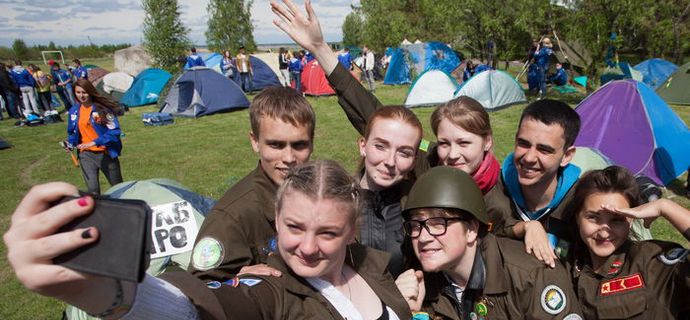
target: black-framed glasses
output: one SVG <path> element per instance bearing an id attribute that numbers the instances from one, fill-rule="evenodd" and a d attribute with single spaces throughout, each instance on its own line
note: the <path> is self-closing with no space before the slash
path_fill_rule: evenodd
<path id="1" fill-rule="evenodd" d="M 405 234 L 413 238 L 419 237 L 421 233 L 422 227 L 432 236 L 440 236 L 445 234 L 447 230 L 448 222 L 451 221 L 466 221 L 468 218 L 460 217 L 434 217 L 423 220 L 410 220 L 403 223 L 403 227 Z"/>

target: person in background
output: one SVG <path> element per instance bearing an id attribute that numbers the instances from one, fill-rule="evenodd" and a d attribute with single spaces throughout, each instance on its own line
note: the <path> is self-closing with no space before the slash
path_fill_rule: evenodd
<path id="1" fill-rule="evenodd" d="M 667 199 L 659 199 L 640 205 L 639 189 L 634 177 L 627 169 L 615 165 L 601 170 L 590 171 L 583 176 L 575 188 L 574 196 L 568 207 L 571 211 L 569 227 L 575 238 L 566 261 L 586 319 L 686 319 L 690 312 L 690 306 L 687 302 L 690 294 L 690 250 L 676 243 L 657 240 L 635 241 L 631 229 L 632 219 L 644 219 L 646 227 L 659 217 L 663 217 L 686 238 L 690 241 L 690 211 Z"/>
<path id="2" fill-rule="evenodd" d="M 549 66 L 549 62 L 550 58 L 553 53 L 551 40 L 547 37 L 544 37 L 540 43 L 538 43 L 534 54 L 534 59 L 538 69 L 537 69 L 539 78 L 540 98 L 544 98 L 546 95 L 546 73 Z"/>
<path id="3" fill-rule="evenodd" d="M 236 57 L 236 65 L 239 75 L 239 84 L 242 89 L 245 93 L 253 92 L 253 87 L 252 82 L 253 72 L 250 57 L 245 51 L 245 47 L 240 47 L 238 54 Z"/>
<path id="4" fill-rule="evenodd" d="M 36 84 L 36 82 L 31 74 L 22 65 L 22 60 L 14 60 L 15 64 L 10 73 L 14 81 L 19 88 L 21 93 L 24 106 L 24 116 L 28 116 L 32 112 L 40 116 L 40 112 L 34 88 Z"/>
<path id="5" fill-rule="evenodd" d="M 290 87 L 290 74 L 289 70 L 290 58 L 289 52 L 282 46 L 279 50 L 278 62 L 281 76 L 281 84 L 285 87 Z"/>
<path id="6" fill-rule="evenodd" d="M 79 149 L 79 164 L 89 193 L 100 194 L 99 171 L 102 171 L 111 185 L 115 185 L 123 181 L 122 177 L 119 159 L 122 148 L 120 137 L 121 132 L 118 120 L 116 115 L 121 111 L 117 103 L 101 96 L 92 84 L 86 79 L 79 79 L 76 83 L 74 89 L 78 102 L 69 109 L 69 116 L 67 130 L 69 146 Z"/>
<path id="7" fill-rule="evenodd" d="M 467 60 L 463 74 L 463 82 L 467 81 L 468 80 L 473 76 L 474 76 L 476 67 L 473 62 L 472 60 Z"/>
<path id="8" fill-rule="evenodd" d="M 79 59 L 73 59 L 74 67 L 73 71 L 72 72 L 76 79 L 76 80 L 83 79 L 87 79 L 88 81 L 88 73 L 87 69 L 83 66 L 82 65 Z"/>
<path id="9" fill-rule="evenodd" d="M 186 64 L 188 68 L 199 67 L 206 67 L 205 63 L 203 59 L 200 55 L 198 55 L 195 47 L 191 47 L 193 48 L 190 48 L 190 54 L 187 58 L 186 60 Z"/>
<path id="10" fill-rule="evenodd" d="M 289 68 L 291 79 L 294 81 L 295 87 L 294 89 L 299 93 L 302 93 L 301 79 L 301 75 L 303 68 L 301 52 L 295 51 L 291 60 L 290 59 Z"/>
<path id="11" fill-rule="evenodd" d="M 364 80 L 368 83 L 369 89 L 373 93 L 375 90 L 375 81 L 373 72 L 375 65 L 375 60 L 373 52 L 369 50 L 368 46 L 363 46 L 363 68 L 362 66 Z"/>
<path id="12" fill-rule="evenodd" d="M 61 99 L 66 110 L 69 110 L 73 105 L 77 103 L 74 95 L 73 84 L 70 73 L 66 70 L 60 68 L 60 64 L 50 59 L 49 64 L 51 67 L 51 73 L 53 80 L 53 82 L 56 86 L 56 90 Z"/>
<path id="13" fill-rule="evenodd" d="M 561 63 L 557 63 L 556 66 L 556 73 L 555 73 L 548 77 L 548 82 L 552 83 L 558 86 L 562 86 L 567 84 L 568 82 L 568 76 L 566 72 Z"/>
<path id="14" fill-rule="evenodd" d="M 39 99 L 45 111 L 53 110 L 51 103 L 52 101 L 51 90 L 52 80 L 52 76 L 44 72 L 37 66 L 31 65 L 33 72 L 33 76 L 36 82 L 36 88 L 38 93 Z"/>
<path id="15" fill-rule="evenodd" d="M 343 52 L 338 55 L 338 61 L 344 66 L 346 70 L 353 70 L 353 66 L 352 59 L 349 48 L 345 47 L 343 50 Z"/>
<path id="16" fill-rule="evenodd" d="M 18 87 L 17 87 L 9 73 L 5 64 L 0 62 L 0 95 L 2 97 L 8 116 L 15 119 L 19 119 L 21 116 L 18 107 L 18 95 L 21 94 Z M 0 119 L 3 119 L 1 111 L 0 112 Z"/>
<path id="17" fill-rule="evenodd" d="M 226 77 L 230 79 L 233 79 L 235 66 L 233 62 L 233 58 L 229 50 L 225 50 L 223 53 L 223 59 L 222 59 L 220 64 L 221 70 Z"/>

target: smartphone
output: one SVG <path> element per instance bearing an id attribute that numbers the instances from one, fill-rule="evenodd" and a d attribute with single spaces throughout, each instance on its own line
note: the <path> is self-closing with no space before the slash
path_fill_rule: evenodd
<path id="1" fill-rule="evenodd" d="M 151 246 L 149 234 L 150 230 L 151 208 L 143 201 L 137 200 L 112 199 L 105 196 L 90 195 L 96 202 L 92 213 L 78 218 L 61 227 L 57 232 L 67 232 L 78 228 L 95 227 L 99 230 L 99 239 L 95 242 L 59 256 L 53 259 L 54 263 L 78 271 L 127 281 L 138 282 L 142 281 L 149 263 L 149 254 Z M 66 197 L 57 202 L 60 203 L 74 199 L 77 197 Z"/>

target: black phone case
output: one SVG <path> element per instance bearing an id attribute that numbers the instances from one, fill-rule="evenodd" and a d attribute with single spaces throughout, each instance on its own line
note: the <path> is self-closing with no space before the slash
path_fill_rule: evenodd
<path id="1" fill-rule="evenodd" d="M 141 282 L 149 265 L 151 208 L 143 201 L 137 200 L 111 199 L 102 196 L 92 196 L 95 201 L 95 207 L 92 213 L 74 220 L 60 228 L 58 232 L 63 232 L 79 228 L 84 228 L 94 226 L 99 230 L 100 235 L 98 241 L 64 254 L 53 259 L 54 263 L 82 272 L 123 280 L 135 282 Z M 66 201 L 75 198 L 66 198 L 61 201 Z"/>

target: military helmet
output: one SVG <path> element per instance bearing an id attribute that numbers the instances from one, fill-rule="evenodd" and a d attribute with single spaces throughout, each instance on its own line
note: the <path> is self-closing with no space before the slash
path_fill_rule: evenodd
<path id="1" fill-rule="evenodd" d="M 459 209 L 467 212 L 484 224 L 488 225 L 489 221 L 483 196 L 480 190 L 470 175 L 458 169 L 443 166 L 433 168 L 428 171 L 417 180 L 412 187 L 403 206 L 403 213 L 406 218 L 409 214 L 409 210 L 423 208 L 436 208 Z"/>

